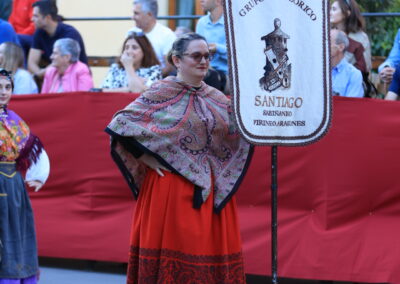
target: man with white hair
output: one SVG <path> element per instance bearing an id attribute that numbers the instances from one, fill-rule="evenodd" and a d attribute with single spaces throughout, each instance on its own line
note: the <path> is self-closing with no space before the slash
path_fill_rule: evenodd
<path id="1" fill-rule="evenodd" d="M 362 73 L 351 64 L 347 62 L 344 56 L 346 50 L 349 45 L 349 41 L 346 34 L 342 31 L 335 29 L 330 30 L 331 52 L 332 76 L 332 90 L 333 94 L 346 97 L 364 97 L 363 85 L 362 87 L 363 80 Z"/>
<path id="2" fill-rule="evenodd" d="M 151 43 L 159 61 L 160 61 L 163 76 L 166 76 L 173 71 L 173 66 L 170 65 L 166 59 L 169 51 L 172 47 L 172 45 L 176 38 L 175 33 L 167 27 L 157 22 L 158 6 L 157 0 L 133 0 L 133 19 L 137 26 L 128 31 L 128 35 L 134 32 L 139 33 L 143 32 L 147 37 Z"/>

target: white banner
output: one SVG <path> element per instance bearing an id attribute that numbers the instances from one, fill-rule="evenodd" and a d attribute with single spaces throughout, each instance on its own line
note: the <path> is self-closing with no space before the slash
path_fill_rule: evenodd
<path id="1" fill-rule="evenodd" d="M 329 44 L 329 0 L 225 0 L 225 18 L 230 68 L 230 76 L 236 120 L 241 132 L 248 141 L 254 144 L 269 145 L 288 145 L 292 146 L 312 143 L 321 138 L 328 130 L 331 119 L 331 82 Z"/>

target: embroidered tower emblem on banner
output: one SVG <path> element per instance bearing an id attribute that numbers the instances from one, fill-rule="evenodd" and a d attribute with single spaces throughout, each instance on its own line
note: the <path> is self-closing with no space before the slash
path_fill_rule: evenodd
<path id="1" fill-rule="evenodd" d="M 286 89 L 290 88 L 291 78 L 291 63 L 289 62 L 289 58 L 287 54 L 288 50 L 287 46 L 288 40 L 291 37 L 285 33 L 280 29 L 281 25 L 281 21 L 278 17 L 274 21 L 274 31 L 260 38 L 264 40 L 266 45 L 264 51 L 266 58 L 266 64 L 264 67 L 264 75 L 259 81 L 261 89 L 271 92 L 281 87 L 282 88 Z"/>
<path id="2" fill-rule="evenodd" d="M 330 126 L 332 97 L 331 90 L 330 44 L 329 39 L 330 28 L 329 17 L 329 9 L 330 5 L 328 0 L 267 0 L 225 0 L 225 24 L 227 40 L 229 67 L 229 76 L 234 114 L 240 132 L 250 143 L 262 145 L 283 145 L 290 146 L 305 145 L 316 142 L 326 134 Z"/>

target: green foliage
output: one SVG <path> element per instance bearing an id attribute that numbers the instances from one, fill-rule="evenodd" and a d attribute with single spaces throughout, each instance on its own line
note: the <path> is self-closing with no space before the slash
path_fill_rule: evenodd
<path id="1" fill-rule="evenodd" d="M 393 0 L 360 0 L 356 2 L 361 6 L 361 7 L 363 11 L 368 12 L 389 12 L 389 9 L 399 1 Z"/>
<path id="2" fill-rule="evenodd" d="M 369 36 L 371 42 L 372 54 L 379 56 L 387 56 L 391 50 L 395 36 L 397 32 L 400 27 L 400 17 L 366 17 L 366 31 Z M 360 5 L 363 12 L 400 12 L 400 0 L 360 0 L 356 2 Z"/>
<path id="3" fill-rule="evenodd" d="M 370 37 L 372 53 L 373 55 L 382 56 L 387 56 L 392 48 L 393 42 L 397 32 L 400 27 L 400 18 L 388 17 L 373 17 L 375 18 L 370 17 L 366 19 L 367 25 L 367 33 Z"/>

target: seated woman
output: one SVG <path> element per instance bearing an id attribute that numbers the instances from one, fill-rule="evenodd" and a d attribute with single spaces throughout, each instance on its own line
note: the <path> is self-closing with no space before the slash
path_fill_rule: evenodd
<path id="1" fill-rule="evenodd" d="M 364 31 L 365 27 L 365 22 L 360 10 L 359 6 L 355 0 L 337 0 L 332 2 L 330 13 L 330 22 L 333 27 L 343 31 L 353 40 L 358 42 L 362 45 L 363 49 L 362 51 L 365 62 L 361 62 L 363 63 L 358 66 L 363 66 L 366 70 L 362 70 L 362 68 L 357 67 L 364 73 L 369 73 L 372 67 L 371 54 L 371 45 L 368 36 Z M 347 60 L 354 65 L 356 65 L 357 58 L 353 51 L 352 55 L 348 49 L 349 53 L 345 55 Z"/>
<path id="2" fill-rule="evenodd" d="M 151 44 L 145 35 L 141 33 L 133 33 L 126 38 L 123 44 L 121 55 L 117 63 L 112 64 L 104 82 L 101 87 L 105 92 L 142 92 L 148 88 L 153 83 L 162 78 L 161 67 Z"/>
<path id="3" fill-rule="evenodd" d="M 12 42 L 5 42 L 0 45 L 0 68 L 11 71 L 15 85 L 13 92 L 13 94 L 34 94 L 38 93 L 38 88 L 31 74 L 23 68 L 24 62 L 24 53 L 21 47 L 16 44 Z"/>
<path id="4" fill-rule="evenodd" d="M 53 50 L 51 57 L 52 62 L 46 71 L 42 88 L 41 93 L 57 93 L 64 92 L 87 91 L 93 88 L 93 80 L 89 69 L 87 65 L 79 61 L 80 49 L 78 42 L 70 38 L 63 38 L 58 40 L 54 43 Z"/>

